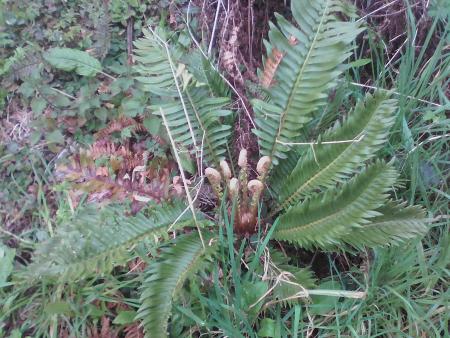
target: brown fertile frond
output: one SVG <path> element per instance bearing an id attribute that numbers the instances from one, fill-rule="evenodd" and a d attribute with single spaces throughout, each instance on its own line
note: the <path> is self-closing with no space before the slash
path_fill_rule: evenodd
<path id="1" fill-rule="evenodd" d="M 263 88 L 269 88 L 274 82 L 275 73 L 278 67 L 282 60 L 284 55 L 282 52 L 275 48 L 274 49 L 273 47 L 271 56 L 267 58 L 264 68 L 264 71 L 261 77 L 260 83 Z"/>
<path id="2" fill-rule="evenodd" d="M 107 127 L 101 129 L 94 135 L 97 140 L 108 138 L 113 132 L 119 132 L 125 128 L 133 126 L 133 131 L 137 133 L 143 133 L 147 132 L 147 131 L 143 124 L 130 117 L 126 117 L 122 116 L 117 119 L 113 120 L 109 123 Z"/>

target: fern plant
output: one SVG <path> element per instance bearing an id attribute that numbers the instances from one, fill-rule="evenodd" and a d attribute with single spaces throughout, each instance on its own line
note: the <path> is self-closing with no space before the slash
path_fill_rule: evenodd
<path id="1" fill-rule="evenodd" d="M 330 128 L 311 140 L 306 138 L 309 124 L 325 108 L 330 90 L 337 86 L 339 77 L 346 69 L 345 62 L 351 54 L 353 40 L 364 30 L 355 20 L 352 7 L 342 0 L 293 0 L 291 6 L 294 24 L 277 15 L 276 24 L 272 24 L 265 44 L 268 56 L 260 73 L 261 85 L 267 92 L 267 100 L 252 99 L 256 125 L 254 134 L 259 141 L 260 158 L 254 172 L 249 168 L 247 151 L 242 149 L 236 166 L 229 155 L 232 116 L 229 106 L 229 90 L 208 61 L 198 54 L 196 58 L 184 58 L 185 51 L 177 42 L 177 34 L 161 30 L 146 30 L 144 36 L 136 42 L 136 79 L 150 97 L 150 111 L 161 117 L 172 144 L 175 158 L 184 147 L 197 161 L 199 170 L 203 164 L 210 165 L 204 172 L 221 206 L 214 217 L 194 208 L 193 200 L 155 205 L 136 216 L 128 217 L 109 207 L 96 214 L 85 214 L 59 229 L 58 234 L 39 249 L 35 260 L 26 271 L 29 277 L 56 277 L 68 281 L 109 272 L 132 257 L 133 247 L 144 241 L 161 250 L 151 261 L 144 275 L 137 320 L 141 320 L 148 337 L 163 337 L 167 335 L 173 299 L 182 296 L 186 279 L 191 281 L 189 289 L 208 293 L 207 275 L 219 282 L 217 258 L 228 249 L 234 279 L 237 273 L 233 243 L 236 234 L 246 243 L 246 239 L 267 228 L 266 239 L 255 247 L 240 278 L 248 283 L 259 275 L 258 262 L 270 238 L 307 249 L 340 250 L 395 244 L 414 238 L 426 232 L 424 209 L 393 200 L 391 192 L 395 186 L 398 174 L 393 163 L 377 159 L 377 153 L 388 140 L 390 127 L 394 124 L 397 102 L 384 92 L 368 94 Z M 250 296 L 246 293 L 239 308 L 249 318 L 257 319 L 262 303 L 281 302 L 289 306 L 307 288 L 313 287 L 315 281 L 309 269 L 297 267 L 272 247 L 270 263 L 264 273 L 277 281 Z M 192 190 L 184 179 L 186 195 L 192 197 Z M 169 240 L 168 231 L 179 233 L 174 240 Z M 183 163 L 178 160 L 179 168 L 183 175 Z M 200 304 L 191 299 L 190 304 Z"/>

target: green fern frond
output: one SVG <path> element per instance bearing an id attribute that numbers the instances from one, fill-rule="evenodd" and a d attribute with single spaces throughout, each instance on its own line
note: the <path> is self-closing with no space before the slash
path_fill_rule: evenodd
<path id="1" fill-rule="evenodd" d="M 194 50 L 193 52 L 183 57 L 183 61 L 185 59 L 189 70 L 193 75 L 198 82 L 198 83 L 206 85 L 208 89 L 210 95 L 216 97 L 230 97 L 230 88 L 224 80 L 218 70 L 214 68 L 211 62 L 198 50 Z"/>
<path id="2" fill-rule="evenodd" d="M 299 201 L 301 197 L 306 197 L 320 188 L 331 188 L 338 182 L 344 181 L 368 160 L 373 157 L 387 140 L 391 126 L 394 122 L 394 112 L 396 108 L 396 100 L 388 99 L 385 94 L 379 92 L 372 95 L 368 94 L 363 102 L 358 103 L 354 111 L 342 125 L 338 123 L 323 135 L 322 142 L 350 141 L 345 143 L 323 144 L 315 145 L 313 150 L 309 151 L 306 156 L 302 157 L 284 184 L 280 197 L 280 208 L 285 209 Z"/>
<path id="3" fill-rule="evenodd" d="M 188 235 L 183 235 L 177 238 L 173 245 L 163 248 L 161 255 L 156 262 L 151 263 L 148 269 L 145 273 L 145 278 L 142 285 L 141 304 L 136 319 L 142 320 L 146 336 L 153 338 L 167 337 L 167 329 L 173 301 L 187 279 L 198 271 L 203 268 L 213 254 L 216 247 L 214 244 L 204 249 L 201 241 L 197 233 L 194 232 Z"/>
<path id="4" fill-rule="evenodd" d="M 136 64 L 134 67 L 135 72 L 140 75 L 134 78 L 141 84 L 143 90 L 159 96 L 168 97 L 176 97 L 178 94 L 174 78 L 174 74 L 176 77 L 176 65 L 168 61 L 171 60 L 177 60 L 181 57 L 181 52 L 174 48 L 170 48 L 170 45 L 166 43 L 165 38 L 166 33 L 162 30 L 157 31 L 158 36 L 145 28 L 143 31 L 144 37 L 136 40 L 134 43 L 135 47 L 135 56 Z"/>
<path id="5" fill-rule="evenodd" d="M 270 176 L 270 183 L 269 187 L 273 194 L 278 197 L 273 199 L 278 203 L 280 194 L 282 189 L 285 184 L 286 178 L 289 177 L 292 172 L 296 166 L 301 156 L 300 152 L 294 148 L 286 153 L 286 157 L 283 161 L 282 165 L 277 166 L 271 171 Z"/>
<path id="6" fill-rule="evenodd" d="M 224 106 L 229 103 L 229 98 L 219 98 L 209 97 L 205 87 L 191 87 L 186 89 L 183 97 L 186 103 L 186 107 L 191 121 L 191 125 L 198 147 L 203 146 L 203 154 L 205 162 L 213 164 L 218 167 L 220 162 L 225 156 L 227 143 L 231 134 L 231 126 L 221 123 L 221 119 L 231 116 L 231 111 L 224 109 Z M 192 146 L 192 138 L 189 132 L 184 114 L 184 108 L 178 102 L 174 102 L 160 106 L 166 118 L 171 132 L 176 142 L 180 143 L 188 147 Z"/>
<path id="7" fill-rule="evenodd" d="M 183 213 L 185 205 L 180 202 L 172 205 L 156 206 L 149 217 L 139 214 L 133 217 L 125 217 L 121 211 L 111 207 L 106 207 L 100 211 L 93 209 L 84 209 L 70 221 L 58 228 L 57 234 L 39 247 L 35 254 L 35 259 L 27 268 L 25 275 L 32 278 L 55 277 L 65 281 L 74 280 L 93 274 L 101 274 L 109 272 L 115 266 L 125 263 L 130 257 L 128 250 L 134 245 L 146 238 L 164 235 L 169 228 L 178 229 L 192 224 L 192 215 L 188 212 Z"/>
<path id="8" fill-rule="evenodd" d="M 313 113 L 326 104 L 327 91 L 335 85 L 338 77 L 344 69 L 341 64 L 349 57 L 351 48 L 350 44 L 362 30 L 356 22 L 345 22 L 338 20 L 337 13 L 348 13 L 348 7 L 340 0 L 299 0 L 291 2 L 292 13 L 300 29 L 296 27 L 281 16 L 277 15 L 278 28 L 271 23 L 269 34 L 269 41 L 265 44 L 269 55 L 273 52 L 282 56 L 281 62 L 275 69 L 275 83 L 270 90 L 270 99 L 269 103 L 258 100 L 253 101 L 253 107 L 255 111 L 257 128 L 254 132 L 258 136 L 262 155 L 271 156 L 274 165 L 278 164 L 279 159 L 284 159 L 290 146 L 279 142 L 288 143 L 295 142 L 299 135 L 303 126 L 310 121 Z"/>
<path id="9" fill-rule="evenodd" d="M 397 177 L 397 173 L 392 165 L 378 162 L 367 168 L 343 185 L 342 189 L 333 189 L 312 198 L 296 206 L 291 207 L 287 212 L 280 217 L 279 223 L 272 238 L 291 242 L 305 248 L 318 247 L 326 248 L 339 243 L 339 238 L 346 235 L 350 235 L 354 228 L 358 228 L 369 222 L 370 218 L 381 215 L 376 209 L 380 208 L 386 199 L 387 194 Z"/>
<path id="10" fill-rule="evenodd" d="M 179 50 L 171 46 L 165 39 L 163 32 L 152 32 L 144 29 L 144 37 L 136 42 L 136 62 L 135 71 L 140 75 L 135 78 L 142 84 L 142 89 L 160 97 L 160 101 L 156 100 L 157 104 L 150 108 L 158 115 L 161 108 L 168 122 L 170 130 L 176 142 L 192 149 L 197 156 L 202 152 L 205 161 L 216 166 L 224 157 L 227 143 L 231 134 L 231 126 L 223 122 L 232 115 L 225 107 L 231 100 L 227 97 L 217 97 L 215 92 L 220 91 L 219 80 L 212 75 L 211 67 L 202 72 L 196 71 L 193 75 L 201 76 L 199 80 L 192 76 L 181 61 L 182 55 Z M 206 67 L 210 64 L 206 59 L 200 67 Z"/>
<path id="11" fill-rule="evenodd" d="M 385 245 L 396 245 L 407 240 L 413 239 L 426 233 L 428 229 L 425 223 L 425 212 L 420 206 L 408 206 L 404 203 L 400 204 L 390 200 L 387 204 L 377 210 L 381 215 L 371 219 L 370 223 L 365 224 L 361 227 L 355 229 L 349 234 L 340 238 L 341 241 L 360 249 L 364 246 L 371 247 Z"/>

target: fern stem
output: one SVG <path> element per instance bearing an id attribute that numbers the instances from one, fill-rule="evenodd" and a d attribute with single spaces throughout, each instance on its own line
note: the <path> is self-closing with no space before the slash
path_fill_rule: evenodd
<path id="1" fill-rule="evenodd" d="M 362 84 L 354 82 L 347 82 L 350 84 L 354 86 L 360 87 L 368 89 L 372 89 L 389 93 L 393 94 L 397 96 L 404 97 L 413 100 L 419 101 L 419 102 L 428 104 L 432 105 L 436 107 L 444 107 L 443 105 L 430 101 L 422 99 L 409 95 L 402 94 L 398 92 L 391 90 L 373 86 L 367 85 Z"/>

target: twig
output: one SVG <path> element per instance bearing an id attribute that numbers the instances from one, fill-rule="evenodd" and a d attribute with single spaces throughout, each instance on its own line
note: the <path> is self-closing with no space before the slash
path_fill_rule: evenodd
<path id="1" fill-rule="evenodd" d="M 114 81 L 118 79 L 117 78 L 105 72 L 101 71 L 98 72 L 105 76 L 109 78 Z"/>
<path id="2" fill-rule="evenodd" d="M 386 89 L 368 85 L 366 85 L 354 82 L 349 82 L 349 84 L 360 87 L 377 90 L 388 92 L 390 92 L 398 96 L 400 96 L 419 101 L 420 102 L 425 103 L 438 107 L 444 107 L 443 105 L 429 101 L 414 97 L 414 96 L 407 95 L 399 93 L 398 92 Z"/>
<path id="3" fill-rule="evenodd" d="M 390 6 L 396 3 L 399 0 L 395 0 L 391 2 L 382 6 L 371 12 L 362 17 L 355 22 L 359 22 L 364 20 L 368 17 L 376 13 L 381 10 Z"/>
<path id="4" fill-rule="evenodd" d="M 238 98 L 241 103 L 248 118 L 254 129 L 256 126 L 252 118 L 250 113 L 247 108 L 244 100 L 242 97 L 230 81 L 224 76 L 219 71 L 218 73 L 219 75 L 226 83 L 232 90 Z M 198 49 L 209 63 L 214 69 L 218 69 L 217 68 L 210 60 L 210 59 L 206 53 L 204 52 L 199 43 L 193 34 L 190 28 L 189 23 L 189 16 L 191 1 L 190 1 L 188 5 L 187 13 L 186 17 L 186 21 L 185 21 L 187 29 L 194 43 Z"/>
<path id="5" fill-rule="evenodd" d="M 77 98 L 61 90 L 57 89 L 53 87 L 50 87 L 50 89 L 56 92 L 73 100 L 77 100 L 75 99 Z"/>
<path id="6" fill-rule="evenodd" d="M 166 128 L 174 153 L 180 172 L 182 179 L 185 191 L 192 214 L 193 218 L 199 234 L 200 239 L 204 249 L 206 248 L 200 228 L 198 224 L 194 207 L 194 202 L 188 188 L 186 177 L 183 169 L 181 160 L 178 153 L 172 134 L 170 130 L 169 125 L 164 112 L 160 106 L 160 113 L 163 119 L 164 124 Z"/>
<path id="7" fill-rule="evenodd" d="M 421 142 L 412 148 L 408 153 L 408 155 L 414 151 L 419 147 L 426 143 L 439 139 L 443 138 L 450 137 L 450 134 L 446 134 L 442 135 L 439 135 L 431 137 Z"/>
<path id="8" fill-rule="evenodd" d="M 253 20 L 253 4 L 254 0 L 248 0 L 248 7 L 247 20 L 248 40 L 249 57 L 249 61 L 253 68 L 253 44 L 252 46 L 253 38 L 253 32 L 254 34 L 253 25 L 254 27 Z"/>
<path id="9" fill-rule="evenodd" d="M 395 58 L 401 51 L 403 47 L 408 41 L 409 38 L 406 38 L 404 42 L 402 44 L 393 55 L 388 61 L 385 66 L 384 68 L 387 69 L 392 62 Z"/>
<path id="10" fill-rule="evenodd" d="M 284 271 L 277 276 L 277 277 L 274 284 L 273 284 L 271 288 L 270 288 L 255 302 L 249 306 L 249 309 L 253 308 L 255 306 L 261 301 L 268 295 L 272 292 L 279 283 L 283 281 L 284 282 L 291 284 L 300 285 L 292 282 L 287 279 L 285 279 L 283 278 L 287 275 L 292 276 L 292 273 L 291 273 Z"/>
<path id="11" fill-rule="evenodd" d="M 301 291 L 292 296 L 283 299 L 270 301 L 263 306 L 267 307 L 273 304 L 283 302 L 300 298 L 307 298 L 310 296 L 325 296 L 336 297 L 340 298 L 341 297 L 355 299 L 361 299 L 365 298 L 367 294 L 366 292 L 358 291 L 333 290 L 324 290 L 320 289 L 310 290 L 306 289 L 303 291 Z"/>
<path id="12" fill-rule="evenodd" d="M 208 55 L 210 56 L 211 54 L 213 42 L 214 42 L 215 34 L 217 26 L 218 16 L 220 11 L 220 7 L 222 3 L 222 0 L 217 0 L 217 4 L 214 21 L 213 28 L 209 45 L 208 50 Z"/>
<path id="13" fill-rule="evenodd" d="M 2 232 L 6 235 L 12 237 L 17 240 L 23 243 L 30 245 L 34 245 L 35 243 L 32 242 L 27 240 L 23 239 L 20 237 L 11 232 L 0 227 L 0 232 Z"/>
<path id="14" fill-rule="evenodd" d="M 291 145 L 311 145 L 309 146 L 316 145 L 336 144 L 353 143 L 357 143 L 363 140 L 364 136 L 364 134 L 359 134 L 355 139 L 347 140 L 330 141 L 318 142 L 319 141 L 311 142 L 284 142 L 277 140 L 276 139 L 276 143 L 277 143 L 290 146 Z"/>
<path id="15" fill-rule="evenodd" d="M 133 59 L 132 55 L 133 51 L 133 23 L 134 21 L 132 16 L 131 15 L 128 19 L 127 26 L 127 52 L 128 56 L 127 61 L 129 66 L 130 65 L 133 63 Z"/>

